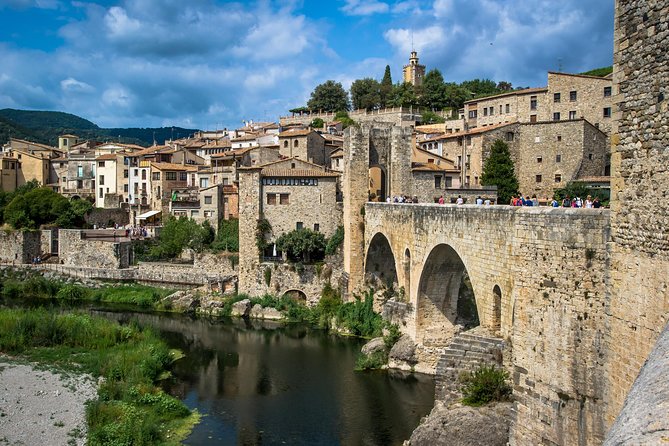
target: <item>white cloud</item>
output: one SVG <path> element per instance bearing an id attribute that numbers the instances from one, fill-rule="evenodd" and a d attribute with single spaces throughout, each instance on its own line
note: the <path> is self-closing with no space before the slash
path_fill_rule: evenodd
<path id="1" fill-rule="evenodd" d="M 425 28 L 416 30 L 404 29 L 390 29 L 385 32 L 384 36 L 388 42 L 398 50 L 402 54 L 408 56 L 411 50 L 414 49 L 419 52 L 429 51 L 442 45 L 445 38 L 445 30 L 439 26 L 436 25 Z"/>
<path id="2" fill-rule="evenodd" d="M 89 93 L 95 90 L 92 86 L 84 82 L 82 82 L 72 77 L 68 77 L 60 82 L 61 89 L 65 92 L 84 93 Z"/>
<path id="3" fill-rule="evenodd" d="M 109 32 L 110 37 L 114 38 L 123 37 L 129 34 L 133 34 L 137 32 L 142 28 L 139 20 L 128 17 L 126 10 L 120 7 L 111 7 L 107 13 L 104 20 L 106 27 Z"/>
<path id="4" fill-rule="evenodd" d="M 363 16 L 381 13 L 387 13 L 390 8 L 388 4 L 377 0 L 346 0 L 346 4 L 341 9 L 345 14 L 356 16 Z"/>

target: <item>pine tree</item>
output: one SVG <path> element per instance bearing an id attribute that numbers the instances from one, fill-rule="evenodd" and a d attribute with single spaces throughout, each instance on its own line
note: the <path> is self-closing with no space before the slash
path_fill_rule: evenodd
<path id="1" fill-rule="evenodd" d="M 504 204 L 508 204 L 512 196 L 518 193 L 519 184 L 515 174 L 513 161 L 511 158 L 508 146 L 504 141 L 498 139 L 492 145 L 490 154 L 483 167 L 483 172 L 481 178 L 481 184 L 485 186 L 493 185 L 497 186 L 498 203 Z"/>

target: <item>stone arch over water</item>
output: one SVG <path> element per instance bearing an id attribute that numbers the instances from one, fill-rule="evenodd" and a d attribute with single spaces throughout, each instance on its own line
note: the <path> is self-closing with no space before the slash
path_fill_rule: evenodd
<path id="1" fill-rule="evenodd" d="M 468 329 L 479 325 L 479 311 L 467 269 L 462 259 L 452 246 L 445 244 L 439 244 L 431 250 L 423 266 L 417 291 L 416 324 L 416 341 L 426 346 L 446 346 L 461 328 Z"/>
<path id="2" fill-rule="evenodd" d="M 291 289 L 289 290 L 288 290 L 283 293 L 283 297 L 288 297 L 295 301 L 299 303 L 305 304 L 307 301 L 307 297 L 306 293 L 301 290 L 297 289 Z"/>
<path id="3" fill-rule="evenodd" d="M 398 283 L 398 278 L 395 257 L 389 242 L 384 234 L 378 232 L 373 237 L 370 242 L 365 260 L 365 278 L 372 281 L 381 281 L 385 286 L 389 288 Z"/>

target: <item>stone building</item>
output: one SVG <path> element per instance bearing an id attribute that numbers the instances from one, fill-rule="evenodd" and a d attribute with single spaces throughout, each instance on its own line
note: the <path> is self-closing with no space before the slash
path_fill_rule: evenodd
<path id="1" fill-rule="evenodd" d="M 13 158 L 5 157 L 0 157 L 0 190 L 6 192 L 12 192 L 17 189 L 18 181 L 18 160 Z"/>
<path id="2" fill-rule="evenodd" d="M 403 79 L 405 83 L 409 83 L 414 86 L 418 86 L 422 85 L 423 79 L 425 75 L 425 71 L 426 69 L 425 65 L 419 64 L 419 59 L 415 50 L 412 50 L 410 54 L 409 63 L 403 67 Z"/>
<path id="3" fill-rule="evenodd" d="M 161 210 L 165 216 L 169 211 L 169 205 L 174 190 L 184 189 L 190 187 L 195 187 L 195 178 L 197 170 L 196 166 L 178 164 L 161 162 L 152 162 L 150 165 L 151 210 Z"/>
<path id="4" fill-rule="evenodd" d="M 97 189 L 95 207 L 108 208 L 119 207 L 120 203 L 127 203 L 129 200 L 130 190 L 128 153 L 121 151 L 118 152 L 101 155 L 96 158 L 97 168 Z"/>
<path id="5" fill-rule="evenodd" d="M 547 121 L 557 121 L 585 119 L 608 134 L 611 126 L 612 106 L 612 76 L 600 77 L 554 72 L 548 72 L 548 87 L 518 90 L 498 95 L 467 101 L 464 108 L 468 128 L 474 128 L 517 121 L 521 123 Z"/>
<path id="6" fill-rule="evenodd" d="M 326 151 L 325 140 L 322 135 L 311 129 L 291 129 L 279 133 L 279 152 L 282 157 L 289 158 L 298 158 L 308 162 L 324 166 L 329 164 L 329 157 L 330 153 Z"/>
<path id="7" fill-rule="evenodd" d="M 438 200 L 443 195 L 449 196 L 448 189 L 460 189 L 460 169 L 456 167 L 453 160 L 442 157 L 414 146 L 413 150 L 411 167 L 412 177 L 412 196 L 417 197 L 419 202 L 424 203 L 433 203 Z"/>

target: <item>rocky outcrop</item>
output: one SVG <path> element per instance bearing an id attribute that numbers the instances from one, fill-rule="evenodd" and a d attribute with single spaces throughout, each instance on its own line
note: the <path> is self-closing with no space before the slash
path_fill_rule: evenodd
<path id="1" fill-rule="evenodd" d="M 386 350 L 384 339 L 383 337 L 378 337 L 372 339 L 363 346 L 360 352 L 365 355 L 370 355 L 377 352 L 382 352 Z"/>
<path id="2" fill-rule="evenodd" d="M 255 304 L 252 308 L 249 314 L 250 319 L 251 318 L 267 320 L 280 320 L 284 319 L 284 315 L 280 311 L 275 308 L 271 307 L 263 307 L 259 304 Z"/>
<path id="3" fill-rule="evenodd" d="M 478 408 L 464 406 L 458 403 L 448 406 L 438 403 L 431 413 L 414 431 L 410 439 L 404 444 L 407 446 L 506 446 L 509 439 L 509 431 L 512 409 L 512 403 L 496 403 Z"/>
<path id="4" fill-rule="evenodd" d="M 417 362 L 416 349 L 416 345 L 412 338 L 408 335 L 404 333 L 400 338 L 392 347 L 389 353 L 389 367 L 402 370 L 412 370 Z"/>
<path id="5" fill-rule="evenodd" d="M 236 317 L 249 317 L 251 310 L 251 301 L 248 299 L 243 299 L 243 300 L 236 302 L 232 305 L 231 316 Z"/>

